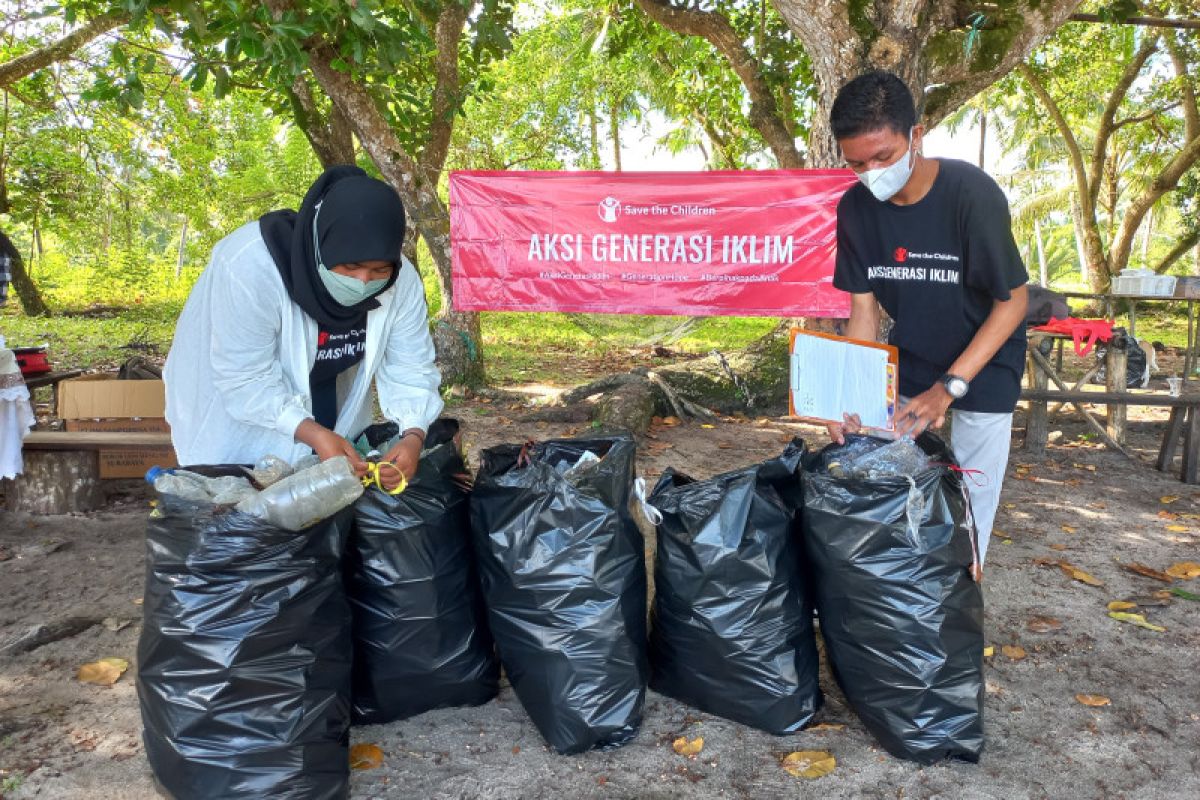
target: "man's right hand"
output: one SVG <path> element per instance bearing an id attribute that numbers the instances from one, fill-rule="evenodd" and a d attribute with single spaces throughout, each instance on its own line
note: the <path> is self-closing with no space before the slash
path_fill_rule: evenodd
<path id="1" fill-rule="evenodd" d="M 831 440 L 838 445 L 845 445 L 845 433 L 854 434 L 860 432 L 862 428 L 861 420 L 858 414 L 849 414 L 843 413 L 843 422 L 839 423 L 835 422 L 829 422 L 826 427 Z"/>
<path id="2" fill-rule="evenodd" d="M 361 477 L 366 474 L 367 468 L 366 462 L 348 440 L 310 418 L 303 421 L 297 429 L 294 438 L 312 448 L 315 454 L 323 461 L 339 456 L 346 456 L 356 476 Z"/>

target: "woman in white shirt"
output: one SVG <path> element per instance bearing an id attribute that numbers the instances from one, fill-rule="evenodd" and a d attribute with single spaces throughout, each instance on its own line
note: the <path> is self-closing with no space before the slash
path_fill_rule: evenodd
<path id="1" fill-rule="evenodd" d="M 395 190 L 352 165 L 329 168 L 308 190 L 299 211 L 274 211 L 228 235 L 215 246 L 209 265 L 195 285 L 181 314 L 165 370 L 168 420 L 176 453 L 181 464 L 251 463 L 269 454 L 293 461 L 312 451 L 323 460 L 345 454 L 360 475 L 367 467 L 348 440 L 372 422 L 374 387 L 384 416 L 398 424 L 405 435 L 383 458 L 400 468 L 380 475 L 389 489 L 414 473 L 426 430 L 443 408 L 422 282 L 415 268 L 400 254 L 405 230 L 403 207 Z"/>

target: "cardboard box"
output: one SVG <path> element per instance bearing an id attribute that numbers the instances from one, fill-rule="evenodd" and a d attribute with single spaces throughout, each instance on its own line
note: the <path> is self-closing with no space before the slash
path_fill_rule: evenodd
<path id="1" fill-rule="evenodd" d="M 162 380 L 117 380 L 115 374 L 94 374 L 60 382 L 58 386 L 58 413 L 67 431 L 148 432 L 170 432 L 165 419 L 165 390 Z M 173 448 L 103 449 L 99 451 L 100 478 L 141 478 L 151 466 L 178 466 Z"/>

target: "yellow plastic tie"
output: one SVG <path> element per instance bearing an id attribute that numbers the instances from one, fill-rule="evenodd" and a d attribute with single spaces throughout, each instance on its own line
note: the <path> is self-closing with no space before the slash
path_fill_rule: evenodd
<path id="1" fill-rule="evenodd" d="M 387 461 L 381 462 L 367 462 L 367 474 L 361 479 L 364 487 L 370 488 L 372 485 L 389 495 L 397 495 L 406 490 L 408 484 L 407 479 L 395 464 Z M 400 473 L 400 481 L 396 488 L 389 490 L 384 488 L 381 477 L 381 473 L 384 467 L 388 467 Z"/>

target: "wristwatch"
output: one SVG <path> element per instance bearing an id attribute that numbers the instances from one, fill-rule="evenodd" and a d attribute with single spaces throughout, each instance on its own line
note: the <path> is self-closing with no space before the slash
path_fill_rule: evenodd
<path id="1" fill-rule="evenodd" d="M 959 376 L 947 373 L 940 379 L 943 385 L 950 396 L 955 399 L 960 399 L 966 395 L 969 389 L 969 382 L 965 379 Z"/>

